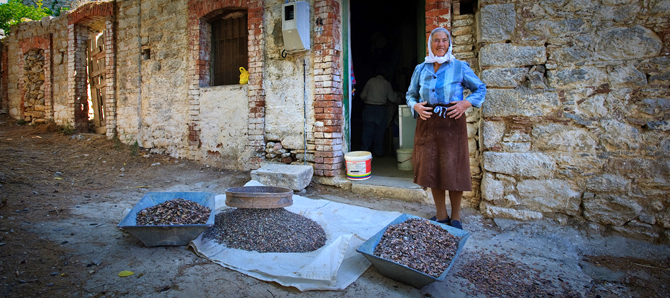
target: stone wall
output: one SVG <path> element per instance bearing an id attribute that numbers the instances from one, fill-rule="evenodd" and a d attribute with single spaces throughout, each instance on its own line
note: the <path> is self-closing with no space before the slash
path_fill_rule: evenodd
<path id="1" fill-rule="evenodd" d="M 23 90 L 21 90 L 24 96 L 23 106 L 24 110 L 24 118 L 27 122 L 46 123 L 45 114 L 45 92 L 44 88 L 45 76 L 44 66 L 45 63 L 44 50 L 34 48 L 23 54 L 23 73 L 21 79 L 23 83 Z"/>
<path id="2" fill-rule="evenodd" d="M 487 216 L 525 219 L 554 218 L 562 222 L 573 220 L 588 222 L 594 228 L 611 230 L 652 240 L 669 237 L 670 219 L 670 149 L 670 88 L 670 1 L 540 1 L 486 1 L 481 1 L 477 20 L 481 77 L 489 88 L 482 115 L 483 159 L 484 169 L 481 210 Z"/>

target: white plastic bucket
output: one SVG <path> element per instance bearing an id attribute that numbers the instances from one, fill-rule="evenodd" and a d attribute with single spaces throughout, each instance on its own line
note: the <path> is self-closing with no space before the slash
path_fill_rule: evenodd
<path id="1" fill-rule="evenodd" d="M 347 178 L 351 180 L 365 180 L 371 178 L 371 161 L 372 157 L 371 152 L 365 151 L 352 151 L 345 154 L 344 158 L 346 163 Z"/>
<path id="2" fill-rule="evenodd" d="M 408 170 L 413 170 L 412 155 L 412 153 L 413 149 L 398 149 L 396 150 L 397 160 L 397 165 L 399 170 L 410 171 Z"/>

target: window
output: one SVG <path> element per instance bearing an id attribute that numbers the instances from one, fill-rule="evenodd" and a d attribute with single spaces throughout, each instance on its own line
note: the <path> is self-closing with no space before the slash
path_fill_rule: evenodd
<path id="1" fill-rule="evenodd" d="M 247 17 L 246 11 L 240 11 L 224 14 L 211 21 L 212 34 L 211 55 L 211 86 L 239 84 L 240 67 L 248 68 L 248 40 Z"/>

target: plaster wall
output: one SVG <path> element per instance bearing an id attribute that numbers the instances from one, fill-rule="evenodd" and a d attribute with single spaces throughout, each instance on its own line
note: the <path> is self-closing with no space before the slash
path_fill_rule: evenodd
<path id="1" fill-rule="evenodd" d="M 67 76 L 68 59 L 67 50 L 68 44 L 67 17 L 52 18 L 50 22 L 52 38 L 52 82 L 54 122 L 58 125 L 64 125 L 68 124 L 73 114 L 73 108 L 69 103 Z"/>
<path id="2" fill-rule="evenodd" d="M 232 85 L 228 86 L 219 86 L 200 88 L 200 116 L 202 120 L 200 134 L 201 148 L 204 153 L 201 160 L 207 164 L 227 168 L 237 169 L 242 167 L 244 153 L 246 142 L 248 103 L 247 99 L 248 85 Z"/>
<path id="3" fill-rule="evenodd" d="M 187 16 L 187 7 L 185 1 L 142 1 L 140 6 L 137 1 L 118 1 L 119 9 L 118 21 L 119 25 L 117 69 L 119 100 L 117 107 L 117 129 L 121 140 L 127 143 L 137 141 L 139 146 L 161 153 L 166 153 L 176 157 L 183 157 L 187 152 L 188 120 L 188 85 L 186 73 L 188 69 L 188 44 L 186 20 Z"/>
<path id="4" fill-rule="evenodd" d="M 312 51 L 307 51 L 287 53 L 285 58 L 281 56 L 284 46 L 281 23 L 282 23 L 281 14 L 282 5 L 268 0 L 265 5 L 264 23 L 266 27 L 266 51 L 265 57 L 266 61 L 264 87 L 266 104 L 265 127 L 265 137 L 267 142 L 280 143 L 282 148 L 289 153 L 293 153 L 295 159 L 295 154 L 304 155 L 304 132 L 306 128 L 308 143 L 308 159 L 313 160 L 314 142 L 312 135 L 314 120 L 314 95 L 313 64 L 316 59 L 321 59 L 321 57 L 314 57 Z M 281 155 L 271 156 L 266 154 L 266 159 L 279 161 Z M 313 3 L 310 3 L 310 19 L 314 19 Z M 306 119 L 305 116 L 305 100 L 306 102 Z M 311 36 L 314 30 L 309 30 Z"/>

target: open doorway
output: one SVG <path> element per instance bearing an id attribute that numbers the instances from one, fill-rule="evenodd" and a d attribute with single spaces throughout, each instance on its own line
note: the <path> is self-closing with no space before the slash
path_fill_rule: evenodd
<path id="1" fill-rule="evenodd" d="M 400 171 L 397 167 L 396 151 L 400 129 L 398 118 L 398 105 L 405 105 L 405 94 L 408 88 L 412 73 L 419 60 L 419 56 L 423 57 L 425 32 L 424 17 L 425 1 L 381 0 L 370 0 L 368 1 L 350 1 L 350 44 L 351 58 L 350 63 L 356 80 L 355 91 L 350 103 L 349 136 L 349 151 L 361 150 L 363 123 L 363 109 L 364 105 L 360 95 L 366 83 L 381 71 L 386 79 L 390 82 L 396 95 L 396 103 L 388 103 L 387 108 L 388 121 L 384 139 L 384 157 L 378 158 L 373 158 L 374 175 L 400 177 L 413 177 L 412 171 Z"/>

